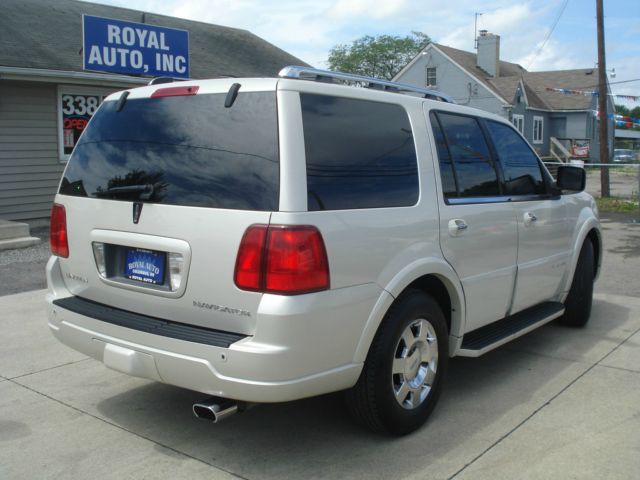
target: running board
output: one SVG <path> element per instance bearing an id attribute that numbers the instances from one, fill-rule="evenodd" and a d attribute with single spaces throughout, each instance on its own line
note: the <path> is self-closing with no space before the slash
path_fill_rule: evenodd
<path id="1" fill-rule="evenodd" d="M 557 318 L 564 313 L 564 304 L 557 302 L 547 302 L 535 306 L 470 332 L 464 335 L 461 348 L 456 355 L 466 357 L 478 357 Z"/>

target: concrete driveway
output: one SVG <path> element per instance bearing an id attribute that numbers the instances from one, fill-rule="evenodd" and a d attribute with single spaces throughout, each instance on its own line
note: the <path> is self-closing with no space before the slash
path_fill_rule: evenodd
<path id="1" fill-rule="evenodd" d="M 193 402 L 202 399 L 201 394 L 122 375 L 57 343 L 46 327 L 43 290 L 0 297 L 0 436 L 0 479 L 90 478 L 279 479 L 317 478 L 408 479 L 441 478 L 502 479 L 543 478 L 636 479 L 640 464 L 640 298 L 597 294 L 591 322 L 585 329 L 572 329 L 551 324 L 479 359 L 453 359 L 445 392 L 428 425 L 408 437 L 392 439 L 372 434 L 351 423 L 339 394 L 284 404 L 259 406 L 216 426 L 194 418 L 190 410 Z"/>

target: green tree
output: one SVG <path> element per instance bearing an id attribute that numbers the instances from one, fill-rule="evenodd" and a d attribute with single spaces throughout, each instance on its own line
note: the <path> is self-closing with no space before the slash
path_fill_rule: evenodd
<path id="1" fill-rule="evenodd" d="M 620 115 L 624 115 L 627 116 L 631 113 L 630 112 L 629 108 L 623 105 L 616 104 L 615 107 L 615 112 Z"/>
<path id="2" fill-rule="evenodd" d="M 640 118 L 640 106 L 637 106 L 630 110 L 629 115 L 630 116 L 636 118 Z"/>
<path id="3" fill-rule="evenodd" d="M 328 64 L 331 70 L 340 71 L 391 80 L 401 69 L 427 45 L 431 42 L 429 36 L 420 32 L 413 32 L 409 35 L 404 37 L 387 35 L 371 36 L 364 36 L 354 41 L 351 45 L 339 44 L 332 48 L 329 53 Z"/>

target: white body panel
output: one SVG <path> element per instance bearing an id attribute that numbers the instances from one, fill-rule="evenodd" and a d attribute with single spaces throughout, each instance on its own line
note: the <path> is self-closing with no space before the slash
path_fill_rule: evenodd
<path id="1" fill-rule="evenodd" d="M 556 199 L 531 201 L 512 202 L 518 222 L 518 274 L 515 294 L 511 313 L 516 313 L 526 308 L 546 300 L 555 298 L 562 292 L 564 275 L 572 254 L 571 238 L 575 221 L 568 217 L 565 198 L 561 197 Z"/>
<path id="2" fill-rule="evenodd" d="M 412 283 L 429 275 L 443 285 L 449 297 L 450 355 L 457 355 L 463 334 L 535 304 L 548 300 L 562 301 L 569 288 L 582 242 L 589 232 L 600 228 L 591 197 L 585 193 L 536 202 L 504 202 L 448 205 L 442 197 L 439 167 L 428 117 L 423 113 L 431 108 L 489 117 L 485 112 L 415 97 L 366 89 L 289 79 L 225 79 L 179 83 L 200 86 L 199 94 L 226 92 L 233 83 L 242 83 L 242 91 L 277 91 L 280 179 L 279 210 L 272 212 L 145 204 L 138 225 L 132 222 L 132 202 L 58 195 L 55 201 L 66 208 L 70 257 L 52 257 L 47 266 L 49 325 L 53 333 L 63 342 L 117 370 L 219 396 L 255 402 L 285 401 L 347 388 L 355 385 L 375 333 L 392 303 Z M 299 91 L 397 104 L 406 110 L 411 124 L 418 160 L 420 194 L 416 205 L 406 207 L 307 212 L 305 149 Z M 330 290 L 290 296 L 243 291 L 234 285 L 233 277 L 238 247 L 245 231 L 251 224 L 312 225 L 320 231 L 326 247 L 330 270 Z M 180 251 L 187 260 L 184 283 L 178 291 L 160 293 L 152 289 L 106 281 L 97 272 L 92 249 L 92 240 L 169 252 Z M 130 312 L 191 325 L 247 335 L 244 339 L 224 348 L 165 337 L 103 322 L 54 306 L 54 300 L 76 296 Z M 131 90 L 130 99 L 147 97 L 162 85 Z M 449 222 L 463 219 L 469 228 L 458 233 L 450 233 Z M 524 214 L 533 211 L 538 219 L 535 225 L 524 225 Z M 230 308 L 203 308 L 197 303 Z M 118 92 L 106 100 L 117 101 Z"/>
<path id="3" fill-rule="evenodd" d="M 440 239 L 443 253 L 460 278 L 465 294 L 467 317 L 465 331 L 473 330 L 503 317 L 508 313 L 516 274 L 516 259 L 518 243 L 518 231 L 511 203 L 493 203 L 454 205 L 447 205 L 441 202 Z M 465 222 L 467 228 L 463 230 L 450 230 L 449 223 L 456 220 Z"/>

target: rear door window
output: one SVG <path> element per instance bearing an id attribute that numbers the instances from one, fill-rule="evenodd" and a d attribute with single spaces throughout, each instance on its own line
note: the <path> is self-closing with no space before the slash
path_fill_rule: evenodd
<path id="1" fill-rule="evenodd" d="M 539 160 L 521 136 L 512 127 L 493 121 L 485 121 L 494 145 L 504 176 L 505 194 L 510 195 L 525 195 L 546 194 L 546 189 Z"/>
<path id="2" fill-rule="evenodd" d="M 224 108 L 226 93 L 127 100 L 121 111 L 117 111 L 115 101 L 106 102 L 101 106 L 75 148 L 63 177 L 59 193 L 68 195 L 130 201 L 141 199 L 141 193 L 123 187 L 152 185 L 151 193 L 144 201 L 164 204 L 269 211 L 277 211 L 279 198 L 279 173 L 278 130 L 275 92 L 241 92 L 231 108 Z"/>
<path id="3" fill-rule="evenodd" d="M 496 170 L 486 141 L 478 120 L 474 117 L 438 112 L 437 114 L 453 165 L 457 182 L 457 197 L 477 197 L 496 196 L 500 195 L 500 186 Z M 448 169 L 446 160 L 443 172 L 443 183 L 450 183 Z"/>
<path id="4" fill-rule="evenodd" d="M 321 95 L 300 94 L 301 100 L 307 171 L 308 211 L 410 206 L 416 204 L 419 197 L 419 188 L 417 159 L 412 130 L 406 111 L 399 105 Z"/>

